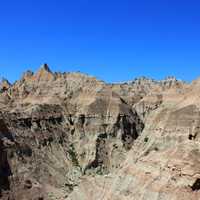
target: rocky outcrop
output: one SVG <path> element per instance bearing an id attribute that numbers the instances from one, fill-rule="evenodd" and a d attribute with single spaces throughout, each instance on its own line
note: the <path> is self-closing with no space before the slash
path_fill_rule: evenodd
<path id="1" fill-rule="evenodd" d="M 0 85 L 0 90 L 3 92 L 8 90 L 11 86 L 10 82 L 6 79 L 4 78 L 2 78 Z"/>
<path id="2" fill-rule="evenodd" d="M 46 63 L 35 73 L 27 71 L 18 82 L 17 80 L 13 85 L 9 84 L 0 91 L 0 106 L 1 110 L 0 131 L 0 185 L 1 199 L 30 200 L 54 199 L 79 200 L 99 200 L 103 199 L 110 200 L 127 200 L 131 199 L 141 200 L 192 200 L 200 198 L 199 175 L 199 137 L 200 117 L 199 94 L 199 80 L 195 81 L 190 85 L 171 77 L 161 81 L 157 81 L 143 77 L 129 82 L 117 84 L 107 84 L 92 77 L 79 73 L 53 73 Z"/>
<path id="3" fill-rule="evenodd" d="M 20 199 L 31 199 L 36 198 L 51 199 L 67 197 L 81 181 L 81 177 L 99 174 L 103 176 L 119 168 L 120 163 L 125 160 L 126 155 L 143 129 L 144 125 L 133 108 L 129 105 L 115 92 L 103 82 L 82 74 L 74 73 L 53 73 L 45 63 L 36 74 L 29 71 L 25 73 L 21 79 L 9 87 L 8 90 L 2 91 L 1 95 L 9 95 L 9 99 L 2 109 L 2 117 L 6 126 L 9 131 L 4 131 L 10 133 L 13 139 L 7 139 L 12 145 L 7 147 L 7 151 L 10 155 L 7 159 L 12 173 L 8 177 L 8 182 L 9 188 L 7 188 L 9 198 Z M 35 197 L 33 191 L 37 191 L 39 196 Z"/>
<path id="4" fill-rule="evenodd" d="M 189 102 L 184 100 L 188 95 L 188 87 L 190 87 L 190 91 L 197 91 L 193 86 L 187 86 L 181 92 L 175 88 L 170 92 L 172 95 L 176 90 L 177 99 L 176 97 L 174 102 L 172 97 L 168 98 L 169 93 L 164 93 L 162 103 L 154 109 L 150 111 L 145 119 L 145 127 L 142 133 L 138 138 L 128 153 L 125 161 L 121 164 L 119 169 L 113 175 L 112 173 L 102 179 L 102 177 L 86 177 L 75 191 L 70 195 L 68 199 L 73 200 L 80 199 L 82 194 L 82 199 L 100 199 L 115 200 L 124 199 L 129 200 L 133 199 L 158 200 L 195 200 L 200 198 L 199 181 L 199 143 L 198 139 L 199 131 L 199 121 L 200 117 L 198 104 L 194 104 L 194 101 Z M 150 101 L 152 97 L 148 99 L 148 95 L 144 98 Z"/>

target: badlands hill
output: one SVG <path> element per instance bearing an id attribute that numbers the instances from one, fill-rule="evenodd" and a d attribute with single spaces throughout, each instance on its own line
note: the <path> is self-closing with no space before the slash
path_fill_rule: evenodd
<path id="1" fill-rule="evenodd" d="M 45 63 L 36 73 L 29 71 L 25 72 L 21 79 L 12 84 L 4 78 L 0 85 L 0 199 L 5 200 L 144 200 L 200 200 L 200 79 L 188 84 L 171 77 L 161 81 L 157 81 L 143 77 L 132 81 L 119 84 L 108 84 L 93 77 L 79 73 L 53 73 Z"/>

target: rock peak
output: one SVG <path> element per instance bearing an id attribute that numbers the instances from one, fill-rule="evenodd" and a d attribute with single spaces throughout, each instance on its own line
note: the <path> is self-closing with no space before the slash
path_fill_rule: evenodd
<path id="1" fill-rule="evenodd" d="M 4 89 L 7 90 L 11 85 L 11 84 L 6 78 L 2 77 L 0 83 L 0 89 Z"/>
<path id="2" fill-rule="evenodd" d="M 49 67 L 48 64 L 44 63 L 40 68 L 40 70 L 44 70 L 50 73 L 52 73 L 52 72 Z"/>
<path id="3" fill-rule="evenodd" d="M 12 85 L 10 83 L 6 78 L 2 77 L 1 79 L 1 83 L 9 83 L 7 84 Z"/>
<path id="4" fill-rule="evenodd" d="M 52 80 L 54 77 L 54 73 L 52 73 L 52 72 L 47 64 L 43 64 L 40 68 L 38 72 L 35 74 L 34 78 L 37 80 L 43 80 L 47 81 L 48 80 Z"/>

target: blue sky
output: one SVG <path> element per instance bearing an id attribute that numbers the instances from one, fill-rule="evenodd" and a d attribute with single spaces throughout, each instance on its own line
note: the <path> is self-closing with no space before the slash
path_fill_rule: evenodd
<path id="1" fill-rule="evenodd" d="M 73 0 L 2 0 L 0 3 L 0 75 L 5 77 L 12 81 L 18 79 L 25 70 L 30 69 L 34 71 L 43 63 L 48 63 L 50 67 L 53 71 L 79 71 L 87 73 L 109 82 L 113 82 L 129 80 L 141 75 L 148 76 L 157 79 L 161 79 L 169 75 L 173 75 L 181 79 L 189 81 L 200 76 L 200 2 L 196 0 L 185 1 L 175 0 Z"/>

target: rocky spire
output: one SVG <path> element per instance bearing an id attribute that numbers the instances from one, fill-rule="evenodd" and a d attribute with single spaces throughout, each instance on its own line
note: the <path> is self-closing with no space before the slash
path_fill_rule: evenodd
<path id="1" fill-rule="evenodd" d="M 45 72 L 51 73 L 52 73 L 52 72 L 49 67 L 48 64 L 44 63 L 40 68 L 40 70 L 47 71 Z"/>
<path id="2" fill-rule="evenodd" d="M 35 75 L 36 79 L 39 80 L 47 80 L 47 81 L 52 79 L 54 76 L 54 75 L 47 64 L 45 64 L 47 63 L 43 64 Z"/>
<path id="3" fill-rule="evenodd" d="M 32 71 L 28 70 L 23 74 L 22 79 L 23 80 L 27 80 L 33 77 L 34 73 Z"/>
<path id="4" fill-rule="evenodd" d="M 2 90 L 6 90 L 10 88 L 11 84 L 8 80 L 3 77 L 2 78 L 0 84 L 0 89 Z"/>

